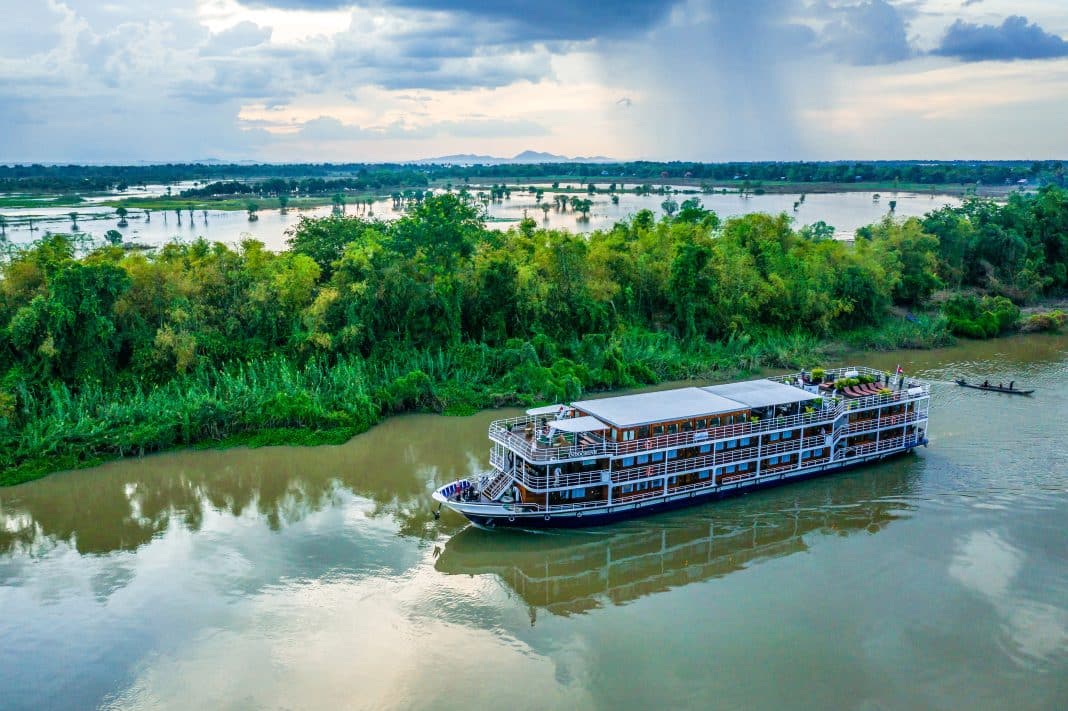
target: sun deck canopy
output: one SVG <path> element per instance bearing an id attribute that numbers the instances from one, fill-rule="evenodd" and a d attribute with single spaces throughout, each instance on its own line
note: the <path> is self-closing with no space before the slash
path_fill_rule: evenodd
<path id="1" fill-rule="evenodd" d="M 744 410 L 748 407 L 736 401 L 696 387 L 684 388 L 575 402 L 572 406 L 618 428 L 626 428 L 666 421 L 684 420 Z"/>
<path id="2" fill-rule="evenodd" d="M 530 416 L 553 415 L 557 414 L 560 410 L 565 408 L 566 406 L 562 404 L 554 404 L 538 407 L 537 407 L 526 410 L 526 414 Z"/>
<path id="3" fill-rule="evenodd" d="M 549 423 L 550 428 L 557 430 L 574 433 L 580 433 L 602 431 L 609 429 L 609 426 L 594 417 L 588 416 L 579 417 L 553 421 Z"/>
<path id="4" fill-rule="evenodd" d="M 747 408 L 761 408 L 803 402 L 818 398 L 820 396 L 808 392 L 803 389 L 765 379 L 759 379 L 750 381 L 739 382 L 705 387 L 703 390 L 738 402 Z"/>

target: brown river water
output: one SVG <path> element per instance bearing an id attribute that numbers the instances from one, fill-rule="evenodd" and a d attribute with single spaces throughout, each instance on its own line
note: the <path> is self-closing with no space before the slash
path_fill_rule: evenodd
<path id="1" fill-rule="evenodd" d="M 880 354 L 854 360 L 890 370 L 900 363 L 908 373 L 934 381 L 928 449 L 886 463 L 605 528 L 557 533 L 483 532 L 447 511 L 435 522 L 428 494 L 435 486 L 488 465 L 487 424 L 513 411 L 486 412 L 472 417 L 406 416 L 392 419 L 341 446 L 172 453 L 62 474 L 0 491 L 0 709 L 506 708 L 659 708 L 1062 709 L 1068 707 L 1068 337 L 1029 336 L 932 351 Z M 951 382 L 956 375 L 1037 387 L 1031 398 L 964 390 Z"/>

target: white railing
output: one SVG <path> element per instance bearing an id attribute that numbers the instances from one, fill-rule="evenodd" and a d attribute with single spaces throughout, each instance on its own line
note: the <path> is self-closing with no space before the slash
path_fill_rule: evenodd
<path id="1" fill-rule="evenodd" d="M 613 456 L 617 457 L 665 449 L 693 446 L 725 440 L 756 436 L 770 432 L 831 425 L 841 414 L 860 412 L 873 408 L 919 401 L 929 397 L 930 387 L 927 383 L 906 378 L 908 385 L 921 389 L 919 393 L 910 394 L 908 390 L 893 390 L 888 394 L 877 394 L 864 397 L 839 400 L 823 399 L 824 406 L 815 412 L 723 426 L 697 431 L 673 433 L 623 442 L 616 442 L 597 438 L 593 443 L 562 446 L 538 445 L 536 431 L 529 440 L 524 432 L 517 434 L 516 429 L 525 429 L 528 424 L 536 427 L 538 420 L 545 420 L 544 416 L 525 416 L 494 421 L 489 428 L 490 439 L 512 450 L 532 462 L 542 462 Z M 858 366 L 827 371 L 840 377 L 852 371 L 871 376 L 883 376 L 880 371 Z M 770 378 L 788 384 L 794 384 L 798 375 Z M 897 386 L 897 380 L 891 377 L 892 385 Z"/>

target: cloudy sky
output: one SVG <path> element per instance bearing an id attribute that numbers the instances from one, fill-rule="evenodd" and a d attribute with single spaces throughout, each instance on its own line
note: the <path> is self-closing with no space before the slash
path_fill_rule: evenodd
<path id="1" fill-rule="evenodd" d="M 216 158 L 279 161 L 402 160 L 464 152 L 509 155 L 528 148 L 574 155 L 690 160 L 890 158 L 1068 158 L 1068 2 L 1058 0 L 612 0 L 553 3 L 528 0 L 167 0 L 0 0 L 0 161 L 124 162 Z"/>

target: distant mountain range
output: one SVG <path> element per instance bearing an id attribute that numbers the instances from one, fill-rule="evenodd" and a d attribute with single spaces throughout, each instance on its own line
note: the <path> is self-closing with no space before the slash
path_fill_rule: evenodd
<path id="1" fill-rule="evenodd" d="M 526 150 L 512 157 L 501 157 L 485 155 L 467 154 L 459 154 L 414 160 L 408 163 L 415 164 L 510 164 L 523 163 L 527 164 L 546 163 L 615 163 L 614 159 L 602 156 L 582 157 L 584 156 L 571 157 L 544 152 Z"/>

